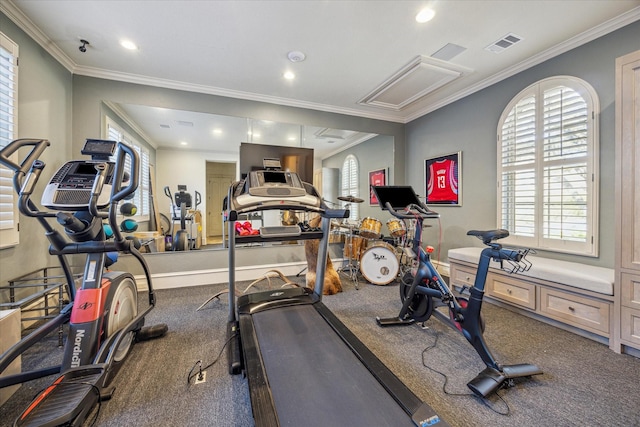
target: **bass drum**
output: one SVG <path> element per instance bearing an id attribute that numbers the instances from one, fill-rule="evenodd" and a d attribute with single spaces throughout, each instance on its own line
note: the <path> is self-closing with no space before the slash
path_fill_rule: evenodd
<path id="1" fill-rule="evenodd" d="M 360 270 L 364 278 L 369 282 L 375 285 L 385 285 L 390 283 L 397 277 L 399 270 L 399 264 L 394 247 L 386 242 L 375 242 L 367 247 L 362 256 L 360 262 Z"/>

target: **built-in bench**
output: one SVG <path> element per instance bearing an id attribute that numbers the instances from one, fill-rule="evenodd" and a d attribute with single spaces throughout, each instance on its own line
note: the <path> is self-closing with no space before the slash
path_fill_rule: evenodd
<path id="1" fill-rule="evenodd" d="M 612 269 L 528 255 L 527 258 L 532 265 L 529 270 L 511 274 L 501 269 L 499 263 L 492 261 L 485 286 L 485 293 L 489 300 L 499 305 L 506 306 L 524 314 L 607 344 L 613 330 L 614 270 Z M 482 248 L 478 247 L 468 247 L 448 250 L 451 283 L 456 287 L 474 286 L 476 271 Z"/>

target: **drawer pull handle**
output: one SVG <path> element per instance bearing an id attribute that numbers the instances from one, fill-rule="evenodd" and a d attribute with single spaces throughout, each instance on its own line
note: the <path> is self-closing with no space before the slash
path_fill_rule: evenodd
<path id="1" fill-rule="evenodd" d="M 569 311 L 573 312 L 574 310 L 575 312 L 575 308 L 571 306 L 568 307 Z"/>
<path id="2" fill-rule="evenodd" d="M 507 289 L 507 293 L 510 294 L 512 293 L 512 290 L 511 289 Z"/>

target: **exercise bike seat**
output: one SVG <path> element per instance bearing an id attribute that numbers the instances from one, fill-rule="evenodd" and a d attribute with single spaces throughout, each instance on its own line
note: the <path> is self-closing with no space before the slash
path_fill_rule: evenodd
<path id="1" fill-rule="evenodd" d="M 467 235 L 479 237 L 482 240 L 484 244 L 488 244 L 493 241 L 501 239 L 509 236 L 509 231 L 504 229 L 497 229 L 495 230 L 489 230 L 485 231 L 475 230 L 471 230 L 467 232 Z"/>

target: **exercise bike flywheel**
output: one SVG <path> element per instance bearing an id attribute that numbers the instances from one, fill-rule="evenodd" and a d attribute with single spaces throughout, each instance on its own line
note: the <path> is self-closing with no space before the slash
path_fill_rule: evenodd
<path id="1" fill-rule="evenodd" d="M 432 297 L 419 293 L 415 293 L 412 299 L 412 301 L 409 307 L 409 314 L 412 319 L 417 322 L 423 322 L 427 320 L 431 317 L 433 310 L 433 302 Z M 402 303 L 404 304 L 408 294 L 414 278 L 411 272 L 407 272 L 403 277 L 399 286 L 400 298 Z"/>

